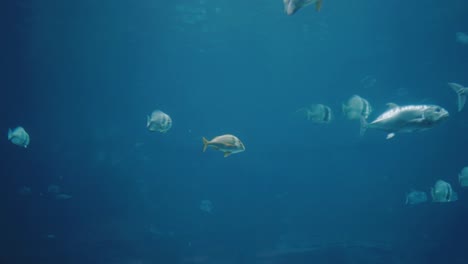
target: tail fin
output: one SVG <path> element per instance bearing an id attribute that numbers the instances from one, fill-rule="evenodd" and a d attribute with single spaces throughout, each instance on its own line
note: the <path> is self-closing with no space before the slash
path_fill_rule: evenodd
<path id="1" fill-rule="evenodd" d="M 366 120 L 362 115 L 360 118 L 360 134 L 362 137 L 365 133 L 368 127 L 368 124 Z"/>
<path id="2" fill-rule="evenodd" d="M 8 140 L 12 140 L 10 139 L 14 136 L 12 135 L 13 133 L 11 129 L 10 128 L 8 131 Z"/>
<path id="3" fill-rule="evenodd" d="M 459 84 L 455 83 L 448 83 L 449 86 L 457 93 L 458 101 L 458 111 L 461 111 L 463 108 L 465 104 L 466 100 L 466 94 L 467 88 L 466 88 Z"/>
<path id="4" fill-rule="evenodd" d="M 205 137 L 202 138 L 203 142 L 203 152 L 205 152 L 208 146 L 209 142 Z"/>

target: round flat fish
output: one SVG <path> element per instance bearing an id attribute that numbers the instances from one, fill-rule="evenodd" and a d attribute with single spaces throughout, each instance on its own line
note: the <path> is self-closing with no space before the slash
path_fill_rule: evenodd
<path id="1" fill-rule="evenodd" d="M 326 124 L 330 123 L 333 119 L 333 113 L 330 107 L 322 104 L 313 104 L 308 107 L 300 108 L 302 109 L 297 110 L 297 112 L 304 112 L 308 120 L 314 123 L 321 124 Z"/>
<path id="2" fill-rule="evenodd" d="M 27 148 L 30 142 L 30 137 L 23 127 L 20 126 L 12 130 L 13 129 L 9 129 L 8 132 L 8 140 L 9 140 L 14 144 L 22 147 Z"/>
<path id="3" fill-rule="evenodd" d="M 157 131 L 162 133 L 166 133 L 172 126 L 172 120 L 170 116 L 163 112 L 159 110 L 156 110 L 152 112 L 150 116 L 147 116 L 147 128 L 148 130 L 153 132 Z"/>
<path id="4" fill-rule="evenodd" d="M 431 188 L 431 195 L 434 203 L 435 202 L 445 203 L 448 202 L 453 202 L 458 200 L 458 193 L 454 192 L 450 184 L 449 183 L 442 180 L 438 180 L 435 184 L 433 188 Z"/>
<path id="5" fill-rule="evenodd" d="M 342 105 L 342 110 L 347 119 L 352 120 L 360 120 L 361 117 L 364 117 L 366 120 L 373 110 L 372 107 L 367 100 L 363 98 L 358 95 L 353 95 L 346 103 Z"/>

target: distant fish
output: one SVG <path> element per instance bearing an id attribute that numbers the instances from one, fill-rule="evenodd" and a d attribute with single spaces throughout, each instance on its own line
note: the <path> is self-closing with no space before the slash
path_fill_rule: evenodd
<path id="1" fill-rule="evenodd" d="M 51 184 L 51 186 L 50 184 L 47 188 L 47 192 L 50 193 L 56 194 L 60 193 L 61 189 L 60 186 Z"/>
<path id="2" fill-rule="evenodd" d="M 13 129 L 9 129 L 8 132 L 8 140 L 9 140 L 14 144 L 22 147 L 27 148 L 30 142 L 30 138 L 28 133 L 25 131 L 23 127 L 20 126 L 12 130 Z"/>
<path id="3" fill-rule="evenodd" d="M 32 191 L 30 187 L 26 186 L 23 186 L 18 189 L 18 194 L 24 196 L 31 195 Z"/>
<path id="4" fill-rule="evenodd" d="M 322 4 L 322 0 L 283 0 L 284 5 L 284 9 L 287 15 L 292 15 L 298 11 L 300 9 L 308 5 L 315 4 L 315 7 L 316 11 L 320 11 Z"/>
<path id="5" fill-rule="evenodd" d="M 54 197 L 58 200 L 67 200 L 72 198 L 72 196 L 67 194 L 58 194 Z"/>
<path id="6" fill-rule="evenodd" d="M 449 113 L 442 107 L 435 105 L 417 105 L 399 106 L 389 102 L 389 110 L 380 115 L 377 119 L 370 123 L 369 123 L 363 118 L 361 118 L 361 135 L 363 135 L 368 128 L 374 128 L 388 132 L 387 139 L 393 138 L 397 132 L 414 132 L 427 130 L 439 124 L 449 117 Z"/>
<path id="7" fill-rule="evenodd" d="M 458 101 L 457 100 L 458 111 L 460 112 L 463 108 L 465 104 L 467 95 L 468 93 L 468 88 L 456 83 L 448 83 L 449 86 L 457 93 L 457 97 Z"/>
<path id="8" fill-rule="evenodd" d="M 208 147 L 209 146 L 224 153 L 224 157 L 227 157 L 234 153 L 239 153 L 245 151 L 245 147 L 243 143 L 235 136 L 234 135 L 226 134 L 227 135 L 218 136 L 214 138 L 210 141 L 203 137 L 203 152 L 205 152 Z"/>
<path id="9" fill-rule="evenodd" d="M 312 104 L 312 105 L 308 107 L 304 107 L 296 111 L 297 112 L 304 112 L 307 118 L 307 120 L 320 124 L 326 124 L 330 123 L 333 119 L 333 113 L 330 107 L 327 106 L 322 104 Z"/>
<path id="10" fill-rule="evenodd" d="M 150 116 L 147 116 L 147 126 L 148 130 L 153 132 L 157 131 L 162 133 L 166 133 L 172 126 L 172 120 L 170 116 L 163 112 L 159 110 L 154 110 Z"/>
<path id="11" fill-rule="evenodd" d="M 200 210 L 201 210 L 207 213 L 212 213 L 213 207 L 213 205 L 211 201 L 209 200 L 202 200 L 200 203 L 200 207 L 199 205 Z"/>
<path id="12" fill-rule="evenodd" d="M 459 182 L 462 187 L 468 187 L 468 167 L 464 167 L 461 171 L 458 176 Z"/>
<path id="13" fill-rule="evenodd" d="M 414 205 L 426 202 L 428 199 L 426 192 L 414 190 L 411 190 L 410 192 L 406 194 L 406 200 L 405 204 L 410 205 Z"/>
<path id="14" fill-rule="evenodd" d="M 457 201 L 458 199 L 458 193 L 454 192 L 450 184 L 447 182 L 440 180 L 438 180 L 433 188 L 431 188 L 431 193 L 433 201 L 434 202 L 441 202 L 441 203 Z"/>
<path id="15" fill-rule="evenodd" d="M 360 120 L 362 116 L 366 120 L 372 112 L 373 111 L 372 107 L 368 101 L 358 95 L 354 95 L 345 102 L 347 103 L 342 105 L 342 110 L 347 119 L 352 120 Z"/>
<path id="16" fill-rule="evenodd" d="M 462 32 L 457 32 L 456 35 L 456 40 L 460 43 L 466 45 L 468 44 L 468 35 L 466 33 Z"/>

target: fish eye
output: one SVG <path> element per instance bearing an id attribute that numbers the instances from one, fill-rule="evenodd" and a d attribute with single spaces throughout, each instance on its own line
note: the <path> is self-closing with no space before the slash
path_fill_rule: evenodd
<path id="1" fill-rule="evenodd" d="M 437 111 L 437 113 L 441 111 L 441 109 L 440 108 L 436 108 L 435 111 L 436 113 Z"/>

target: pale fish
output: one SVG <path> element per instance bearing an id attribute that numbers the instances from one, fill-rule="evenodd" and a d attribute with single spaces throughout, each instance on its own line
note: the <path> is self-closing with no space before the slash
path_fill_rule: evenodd
<path id="1" fill-rule="evenodd" d="M 414 190 L 411 190 L 410 192 L 406 194 L 406 200 L 405 204 L 410 205 L 414 205 L 426 202 L 428 198 L 426 192 Z"/>
<path id="2" fill-rule="evenodd" d="M 442 107 L 435 105 L 417 105 L 399 106 L 392 103 L 388 103 L 389 109 L 378 117 L 377 119 L 369 123 L 363 118 L 361 118 L 361 135 L 363 135 L 368 128 L 374 128 L 388 132 L 387 139 L 393 138 L 397 132 L 404 132 L 408 133 L 427 130 L 439 124 L 449 117 L 449 113 Z"/>
<path id="3" fill-rule="evenodd" d="M 449 183 L 442 180 L 438 180 L 435 184 L 433 188 L 431 188 L 431 193 L 433 201 L 434 202 L 441 202 L 441 203 L 457 201 L 458 199 L 458 193 L 454 192 L 450 184 Z"/>
<path id="4" fill-rule="evenodd" d="M 148 130 L 153 132 L 157 131 L 162 133 L 166 133 L 172 126 L 172 120 L 170 116 L 163 112 L 159 110 L 154 110 L 150 116 L 147 116 L 147 126 Z"/>
<path id="5" fill-rule="evenodd" d="M 372 107 L 368 101 L 358 95 L 354 95 L 344 104 L 342 104 L 342 110 L 347 119 L 352 120 L 360 120 L 362 116 L 365 119 L 367 119 L 373 110 Z"/>
<path id="6" fill-rule="evenodd" d="M 27 148 L 30 142 L 30 138 L 28 133 L 27 133 L 23 127 L 20 126 L 16 128 L 12 130 L 13 129 L 9 129 L 8 134 L 8 140 L 9 140 L 14 144 L 22 147 Z"/>
<path id="7" fill-rule="evenodd" d="M 333 113 L 330 107 L 327 106 L 322 104 L 313 104 L 308 107 L 304 107 L 296 111 L 297 112 L 304 112 L 307 118 L 307 120 L 320 124 L 326 124 L 330 123 L 333 119 Z"/>
<path id="8" fill-rule="evenodd" d="M 322 0 L 283 0 L 284 5 L 284 9 L 287 15 L 292 15 L 298 11 L 300 9 L 308 5 L 315 4 L 316 11 L 320 11 L 322 4 Z"/>
<path id="9" fill-rule="evenodd" d="M 225 135 L 217 136 L 211 140 L 207 140 L 204 136 L 203 139 L 202 137 L 204 146 L 203 147 L 203 152 L 205 152 L 208 147 L 209 146 L 224 153 L 224 157 L 227 157 L 231 155 L 231 154 L 238 153 L 245 151 L 245 147 L 243 143 L 235 136 L 233 135 L 227 134 Z"/>

